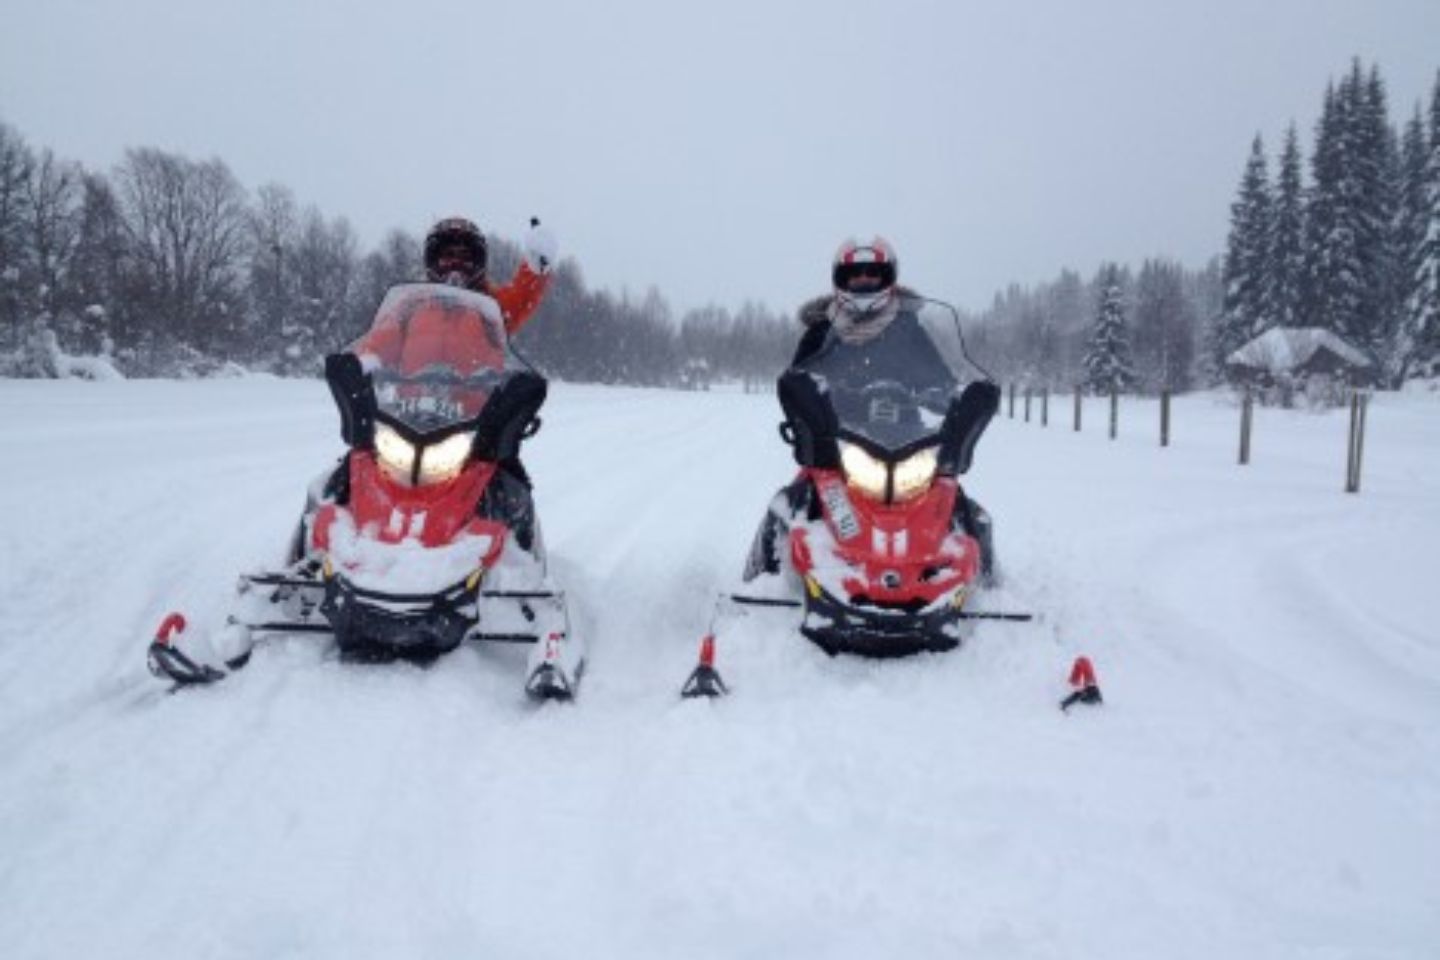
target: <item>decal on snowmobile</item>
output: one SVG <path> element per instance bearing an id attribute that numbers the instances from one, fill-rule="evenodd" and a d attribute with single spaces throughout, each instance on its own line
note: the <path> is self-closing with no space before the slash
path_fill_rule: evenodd
<path id="1" fill-rule="evenodd" d="M 409 420 L 416 417 L 437 420 L 457 421 L 465 417 L 465 407 L 460 402 L 434 396 L 404 396 L 395 384 L 386 384 L 377 388 L 377 398 L 383 403 L 392 408 L 400 419 Z"/>

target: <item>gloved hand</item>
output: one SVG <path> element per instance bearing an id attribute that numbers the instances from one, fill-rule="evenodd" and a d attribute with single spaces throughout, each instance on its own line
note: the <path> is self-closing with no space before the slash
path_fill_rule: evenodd
<path id="1" fill-rule="evenodd" d="M 533 270 L 541 274 L 547 274 L 556 263 L 558 244 L 552 231 L 542 226 L 537 218 L 531 218 L 531 227 L 524 240 L 524 253 L 526 261 Z"/>

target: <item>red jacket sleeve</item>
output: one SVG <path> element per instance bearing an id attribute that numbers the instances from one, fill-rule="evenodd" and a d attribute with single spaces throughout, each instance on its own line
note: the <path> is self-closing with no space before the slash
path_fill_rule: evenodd
<path id="1" fill-rule="evenodd" d="M 514 336 L 530 318 L 539 305 L 550 281 L 550 274 L 539 274 L 523 261 L 509 285 L 492 289 L 491 295 L 501 307 L 507 333 Z"/>

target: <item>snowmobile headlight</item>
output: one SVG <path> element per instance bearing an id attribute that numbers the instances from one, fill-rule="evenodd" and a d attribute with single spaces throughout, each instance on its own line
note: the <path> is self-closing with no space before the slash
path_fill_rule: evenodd
<path id="1" fill-rule="evenodd" d="M 921 495 L 928 490 L 936 472 L 938 463 L 938 447 L 928 447 L 897 463 L 893 469 L 893 499 L 897 501 L 907 500 Z"/>
<path id="2" fill-rule="evenodd" d="M 395 429 L 384 423 L 376 423 L 374 441 L 377 456 L 382 466 L 386 468 L 399 479 L 408 483 L 413 471 L 416 455 L 416 448 L 401 436 Z"/>
<path id="3" fill-rule="evenodd" d="M 420 483 L 442 482 L 452 479 L 460 473 L 469 457 L 475 438 L 474 432 L 466 432 L 453 435 L 438 443 L 425 447 L 421 455 L 420 476 Z"/>
<path id="4" fill-rule="evenodd" d="M 855 444 L 841 441 L 839 445 L 842 466 L 849 484 L 868 497 L 882 501 L 886 498 L 889 471 L 885 463 L 877 459 Z"/>

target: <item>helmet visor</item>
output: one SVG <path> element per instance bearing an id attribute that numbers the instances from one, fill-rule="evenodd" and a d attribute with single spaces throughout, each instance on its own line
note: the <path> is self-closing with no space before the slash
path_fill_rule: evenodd
<path id="1" fill-rule="evenodd" d="M 466 230 L 452 229 L 433 232 L 427 239 L 425 247 L 425 266 L 432 275 L 439 276 L 458 273 L 468 277 L 483 274 L 486 266 L 486 251 L 484 241 L 479 235 Z"/>
<path id="2" fill-rule="evenodd" d="M 876 293 L 887 289 L 894 285 L 896 278 L 895 264 L 886 262 L 853 262 L 836 264 L 833 273 L 833 283 L 837 290 L 858 294 Z"/>
<path id="3" fill-rule="evenodd" d="M 479 266 L 476 249 L 472 243 L 461 241 L 449 241 L 441 244 L 439 249 L 435 255 L 433 268 L 441 273 L 461 272 L 467 275 L 474 273 Z"/>

